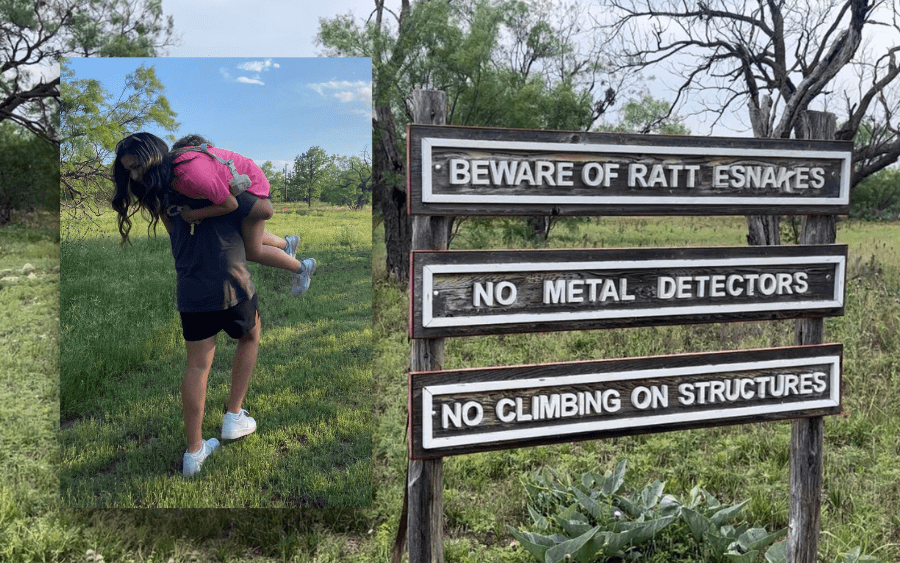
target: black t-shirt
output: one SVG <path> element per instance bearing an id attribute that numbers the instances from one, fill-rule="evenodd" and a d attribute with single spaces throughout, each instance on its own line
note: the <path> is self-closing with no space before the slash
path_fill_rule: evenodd
<path id="1" fill-rule="evenodd" d="M 241 222 L 249 213 L 257 198 L 245 191 L 237 197 L 239 205 L 237 210 L 222 216 L 205 219 L 194 226 L 192 235 L 190 226 L 176 213 L 169 215 L 172 226 L 170 241 L 177 275 L 176 288 L 176 304 L 179 312 L 199 312 L 218 311 L 230 308 L 252 297 L 255 291 L 247 265 L 244 243 L 241 233 Z M 205 206 L 208 201 L 188 200 L 187 204 L 195 208 Z"/>

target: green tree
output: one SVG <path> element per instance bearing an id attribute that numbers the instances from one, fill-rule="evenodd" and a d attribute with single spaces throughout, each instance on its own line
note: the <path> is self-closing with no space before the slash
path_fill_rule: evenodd
<path id="1" fill-rule="evenodd" d="M 690 131 L 682 122 L 680 117 L 672 115 L 671 106 L 668 102 L 654 98 L 649 92 L 643 91 L 638 99 L 631 99 L 624 104 L 621 109 L 621 120 L 617 125 L 600 127 L 599 130 L 646 134 L 651 133 L 656 133 L 672 135 L 689 135 Z"/>
<path id="2" fill-rule="evenodd" d="M 347 206 L 353 209 L 360 209 L 365 206 L 371 204 L 372 192 L 372 170 L 371 165 L 364 156 L 335 156 L 330 167 L 328 179 L 324 182 L 321 197 L 322 201 L 336 205 Z"/>
<path id="3" fill-rule="evenodd" d="M 28 129 L 49 141 L 58 144 L 60 77 L 56 69 L 62 56 L 156 56 L 176 41 L 172 17 L 164 17 L 160 0 L 43 0 L 36 2 L 29 0 L 2 0 L 0 6 L 0 121 L 8 120 Z"/>
<path id="4" fill-rule="evenodd" d="M 320 196 L 322 188 L 322 182 L 326 177 L 332 158 L 321 147 L 313 146 L 304 153 L 295 157 L 293 173 L 291 177 L 289 195 L 292 200 L 305 201 L 311 208 L 312 201 Z"/>
<path id="5" fill-rule="evenodd" d="M 855 218 L 889 220 L 900 219 L 900 171 L 896 168 L 887 168 L 874 173 L 858 184 L 851 197 L 851 216 Z"/>
<path id="6" fill-rule="evenodd" d="M 260 167 L 270 184 L 270 199 L 273 201 L 283 201 L 284 199 L 285 176 L 283 170 L 275 170 L 273 163 L 271 161 L 267 161 Z"/>
<path id="7" fill-rule="evenodd" d="M 63 79 L 60 102 L 62 115 L 60 131 L 59 165 L 61 176 L 61 209 L 72 215 L 80 211 L 97 213 L 99 202 L 108 202 L 111 197 L 111 170 L 109 164 L 114 154 L 116 144 L 127 135 L 146 129 L 150 123 L 172 132 L 177 130 L 176 116 L 164 94 L 164 86 L 157 77 L 153 66 L 142 65 L 125 77 L 125 84 L 120 92 L 110 93 L 96 80 L 77 78 L 64 59 L 61 66 Z M 175 142 L 170 134 L 169 141 Z"/>
<path id="8" fill-rule="evenodd" d="M 373 124 L 374 203 L 384 220 L 388 270 L 402 280 L 408 276 L 409 223 L 405 208 L 405 165 L 403 138 L 407 119 L 405 101 L 413 89 L 433 87 L 447 94 L 449 124 L 586 130 L 616 97 L 600 87 L 603 61 L 594 39 L 580 29 L 578 4 L 561 4 L 548 1 L 472 0 L 449 2 L 401 0 L 399 9 L 389 9 L 383 0 L 376 0 L 374 13 L 364 22 L 357 21 L 352 14 L 321 21 L 317 41 L 327 49 L 325 54 L 337 56 L 363 56 L 372 58 L 375 117 Z M 603 91 L 595 100 L 594 91 Z"/>

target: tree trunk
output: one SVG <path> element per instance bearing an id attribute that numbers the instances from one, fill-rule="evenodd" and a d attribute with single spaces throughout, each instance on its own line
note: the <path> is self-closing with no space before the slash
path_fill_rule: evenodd
<path id="1" fill-rule="evenodd" d="M 407 214 L 405 185 L 398 182 L 405 182 L 405 164 L 400 156 L 394 119 L 389 106 L 381 105 L 375 108 L 376 117 L 373 121 L 373 173 L 374 177 L 373 206 L 381 209 L 384 223 L 386 254 L 386 271 L 391 277 L 400 281 L 407 281 L 409 274 L 409 255 L 411 236 L 411 222 Z"/>
<path id="2" fill-rule="evenodd" d="M 546 242 L 553 222 L 553 217 L 549 216 L 527 216 L 526 219 L 534 234 L 537 239 L 542 242 Z"/>
<path id="3" fill-rule="evenodd" d="M 780 235 L 780 216 L 748 215 L 746 219 L 748 228 L 747 240 L 748 246 L 776 246 L 781 244 Z M 771 137 L 771 116 L 772 100 L 768 95 L 764 95 L 759 98 L 758 103 L 752 100 L 749 108 L 751 124 L 753 129 L 754 137 L 761 138 Z"/>
<path id="4" fill-rule="evenodd" d="M 781 244 L 780 237 L 780 216 L 774 215 L 773 216 L 747 215 L 747 222 L 748 227 L 747 242 L 749 246 L 761 246 L 772 245 L 776 246 Z"/>

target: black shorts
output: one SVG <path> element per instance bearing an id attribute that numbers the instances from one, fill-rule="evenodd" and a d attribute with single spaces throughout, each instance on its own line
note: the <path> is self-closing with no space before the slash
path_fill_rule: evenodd
<path id="1" fill-rule="evenodd" d="M 239 339 L 249 333 L 255 327 L 258 310 L 257 295 L 255 294 L 251 298 L 223 311 L 197 312 L 180 312 L 183 334 L 185 341 L 200 341 L 216 335 L 223 330 L 232 338 Z"/>
<path id="2" fill-rule="evenodd" d="M 237 211 L 242 220 L 250 214 L 254 205 L 260 199 L 264 199 L 249 192 L 245 191 L 237 196 L 238 206 Z"/>

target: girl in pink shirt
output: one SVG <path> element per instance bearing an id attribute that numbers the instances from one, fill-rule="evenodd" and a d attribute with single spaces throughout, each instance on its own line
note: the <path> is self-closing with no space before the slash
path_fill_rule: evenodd
<path id="1" fill-rule="evenodd" d="M 248 260 L 292 272 L 292 294 L 301 295 L 308 287 L 317 262 L 313 258 L 296 259 L 295 255 L 299 237 L 280 238 L 265 230 L 265 221 L 273 216 L 274 210 L 269 199 L 270 185 L 262 170 L 250 159 L 233 152 L 209 146 L 205 147 L 207 154 L 200 147 L 184 147 L 184 140 L 175 144 L 183 147 L 169 153 L 166 143 L 150 133 L 136 133 L 122 140 L 117 146 L 113 169 L 116 190 L 112 203 L 119 215 L 118 224 L 123 243 L 127 241 L 133 215 L 143 209 L 151 215 L 150 226 L 154 228 L 163 212 L 167 213 L 174 207 L 184 221 L 194 225 L 201 224 L 202 220 L 232 212 L 238 208 L 237 197 L 252 197 L 256 199 L 251 212 L 242 223 L 242 234 Z M 251 184 L 246 190 L 247 196 L 232 193 L 233 175 L 228 165 L 221 163 L 215 156 L 232 161 L 237 173 L 249 177 Z M 175 207 L 170 188 L 189 198 L 210 200 L 211 205 L 194 209 L 187 205 Z M 197 135 L 186 139 L 202 140 Z"/>

